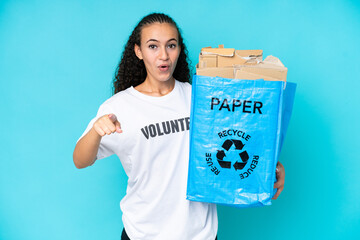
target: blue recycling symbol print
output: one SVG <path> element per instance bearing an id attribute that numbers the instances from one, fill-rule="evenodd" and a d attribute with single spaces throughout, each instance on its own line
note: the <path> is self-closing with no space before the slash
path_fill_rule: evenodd
<path id="1" fill-rule="evenodd" d="M 236 170 L 243 169 L 247 163 L 249 158 L 247 151 L 242 151 L 245 145 L 239 140 L 231 139 L 226 139 L 222 145 L 223 150 L 217 150 L 217 155 L 216 153 L 217 160 L 221 168 L 231 168 L 231 163 L 232 163 L 231 159 L 227 159 L 227 157 L 226 153 L 228 153 L 231 151 L 238 151 L 239 153 L 239 157 L 233 165 L 234 169 Z M 232 148 L 230 147 L 235 146 Z"/>

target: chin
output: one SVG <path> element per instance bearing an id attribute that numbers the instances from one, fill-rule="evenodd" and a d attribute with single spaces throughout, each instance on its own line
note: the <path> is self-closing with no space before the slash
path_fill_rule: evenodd
<path id="1" fill-rule="evenodd" d="M 170 80 L 174 77 L 171 75 L 169 76 L 159 76 L 157 79 L 162 82 L 165 82 Z"/>
<path id="2" fill-rule="evenodd" d="M 171 72 L 161 73 L 156 72 L 152 74 L 151 75 L 152 79 L 154 79 L 160 82 L 166 82 L 172 79 L 173 77 L 172 73 L 174 72 L 169 73 Z"/>

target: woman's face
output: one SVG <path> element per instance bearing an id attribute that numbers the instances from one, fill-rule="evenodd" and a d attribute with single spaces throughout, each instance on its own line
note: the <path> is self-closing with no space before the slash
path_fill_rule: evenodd
<path id="1" fill-rule="evenodd" d="M 167 81 L 172 78 L 173 73 L 175 69 L 180 52 L 180 49 L 177 29 L 172 25 L 168 23 L 154 23 L 144 27 L 141 32 L 141 45 L 139 46 L 135 45 L 135 53 L 139 59 L 143 59 L 147 72 L 147 79 L 154 81 L 159 81 L 163 82 Z"/>

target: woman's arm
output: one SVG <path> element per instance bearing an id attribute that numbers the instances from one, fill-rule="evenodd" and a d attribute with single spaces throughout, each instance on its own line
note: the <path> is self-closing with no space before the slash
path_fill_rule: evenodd
<path id="1" fill-rule="evenodd" d="M 91 130 L 83 137 L 78 141 L 75 147 L 73 154 L 73 159 L 75 166 L 79 169 L 84 168 L 93 164 L 95 160 L 100 143 L 102 137 L 93 129 L 95 128 L 91 128 Z"/>
<path id="2" fill-rule="evenodd" d="M 283 190 L 284 189 L 285 177 L 285 170 L 283 165 L 279 162 L 277 164 L 276 170 L 276 174 L 277 182 L 273 185 L 275 186 L 273 187 L 278 189 L 276 193 L 273 198 L 273 199 L 277 199 L 280 194 Z"/>
<path id="3" fill-rule="evenodd" d="M 88 133 L 81 138 L 76 145 L 73 154 L 73 160 L 76 167 L 80 169 L 87 167 L 93 164 L 95 160 L 97 154 L 101 139 L 105 134 L 109 135 L 115 132 L 121 133 L 122 132 L 120 124 L 117 120 L 116 116 L 113 114 L 106 114 L 98 119 Z"/>

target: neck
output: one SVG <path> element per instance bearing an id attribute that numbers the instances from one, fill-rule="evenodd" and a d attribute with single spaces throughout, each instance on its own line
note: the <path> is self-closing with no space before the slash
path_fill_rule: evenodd
<path id="1" fill-rule="evenodd" d="M 163 82 L 157 81 L 147 77 L 143 83 L 135 87 L 135 89 L 147 95 L 154 96 L 163 96 L 171 92 L 173 89 L 175 85 L 175 80 L 173 77 L 168 80 Z"/>

